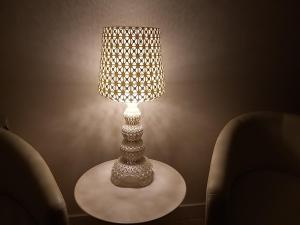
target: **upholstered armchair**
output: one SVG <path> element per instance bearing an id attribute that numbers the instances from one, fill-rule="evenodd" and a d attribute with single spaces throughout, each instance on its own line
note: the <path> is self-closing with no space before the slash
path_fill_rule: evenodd
<path id="1" fill-rule="evenodd" d="M 288 114 L 265 112 L 257 112 L 243 115 L 231 120 L 225 127 L 220 134 L 216 142 L 211 162 L 207 187 L 206 202 L 206 225 L 300 225 L 300 116 Z"/>
<path id="2" fill-rule="evenodd" d="M 31 145 L 15 134 L 7 130 L 7 126 L 3 125 L 0 129 L 0 216 L 0 224 L 7 225 L 68 225 L 68 220 L 66 206 L 62 195 L 52 174 L 47 165 L 40 155 Z"/>

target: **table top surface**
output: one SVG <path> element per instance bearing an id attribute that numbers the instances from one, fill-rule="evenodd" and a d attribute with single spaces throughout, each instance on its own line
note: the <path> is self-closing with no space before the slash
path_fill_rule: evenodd
<path id="1" fill-rule="evenodd" d="M 111 160 L 98 165 L 92 168 L 82 175 L 76 184 L 74 193 L 76 201 L 81 208 L 83 210 L 90 215 L 102 220 L 115 223 L 141 223 L 159 218 L 169 213 L 178 207 L 185 197 L 186 189 L 186 185 L 184 180 L 180 174 L 175 169 L 160 161 L 152 160 L 154 175 L 154 180 L 150 185 L 142 188 L 124 188 L 116 186 L 110 182 L 111 169 L 115 160 Z"/>

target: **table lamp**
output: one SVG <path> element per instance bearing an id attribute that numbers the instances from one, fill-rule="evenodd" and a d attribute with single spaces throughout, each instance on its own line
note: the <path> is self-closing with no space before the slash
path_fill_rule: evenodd
<path id="1" fill-rule="evenodd" d="M 117 159 L 113 165 L 111 173 L 111 180 L 114 185 L 121 187 L 126 187 L 137 188 L 149 185 L 153 180 L 154 175 L 151 162 L 144 155 L 145 147 L 141 138 L 143 133 L 143 127 L 140 123 L 141 117 L 141 113 L 138 107 L 138 103 L 155 99 L 159 97 L 164 93 L 165 85 L 162 63 L 159 28 L 148 27 L 111 26 L 113 27 L 105 27 L 102 36 L 102 50 L 100 63 L 99 86 L 99 93 L 110 100 L 126 103 L 127 106 L 124 113 L 125 123 L 122 127 L 122 134 L 124 139 L 120 146 L 121 156 Z"/>

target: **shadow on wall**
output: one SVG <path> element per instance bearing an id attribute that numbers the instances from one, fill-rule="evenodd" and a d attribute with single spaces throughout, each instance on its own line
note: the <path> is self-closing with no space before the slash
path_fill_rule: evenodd
<path id="1" fill-rule="evenodd" d="M 101 153 L 106 154 L 110 151 L 110 147 L 112 143 L 119 139 L 120 133 L 120 128 L 119 124 L 122 113 L 122 109 L 121 105 L 114 104 L 114 102 L 106 101 L 98 101 L 94 97 L 93 100 L 89 99 L 85 106 L 80 107 L 68 112 L 62 120 L 63 121 L 56 121 L 57 125 L 53 131 L 62 134 L 62 136 L 70 138 L 68 145 L 69 148 L 79 152 L 87 146 L 91 142 L 95 141 L 94 138 L 96 138 L 96 142 L 101 143 Z M 95 151 L 95 149 L 91 149 L 92 152 L 84 152 L 87 154 L 91 153 Z M 64 126 L 59 126 L 59 124 L 64 124 Z M 72 152 L 75 154 L 77 152 Z M 95 92 L 95 96 L 97 95 Z"/>
<path id="2" fill-rule="evenodd" d="M 144 126 L 144 132 L 143 139 L 146 146 L 146 154 L 150 157 L 170 163 L 179 167 L 179 170 L 184 170 L 184 164 L 188 161 L 192 163 L 192 159 L 199 158 L 199 151 L 205 147 L 205 144 L 202 145 L 198 138 L 206 138 L 207 134 L 214 133 L 213 118 L 204 114 L 199 113 L 197 109 L 189 107 L 182 107 L 186 104 L 180 102 L 184 99 L 174 98 L 163 98 L 154 101 L 142 103 L 139 106 L 142 112 L 142 122 Z M 110 101 L 99 95 L 94 92 L 94 96 L 86 96 L 85 102 L 75 101 L 71 109 L 68 107 L 61 117 L 52 118 L 52 125 L 48 128 L 48 132 L 55 134 L 60 134 L 66 148 L 73 155 L 72 162 L 76 159 L 90 158 L 91 161 L 97 158 L 99 162 L 114 158 L 119 155 L 119 145 L 122 139 L 121 131 L 121 127 L 124 123 L 123 118 L 123 113 L 125 108 L 125 104 Z"/>

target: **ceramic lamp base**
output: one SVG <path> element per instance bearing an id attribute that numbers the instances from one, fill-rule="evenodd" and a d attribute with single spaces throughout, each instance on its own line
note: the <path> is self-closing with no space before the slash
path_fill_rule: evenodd
<path id="1" fill-rule="evenodd" d="M 145 147 L 141 138 L 143 134 L 143 127 L 140 123 L 141 113 L 137 106 L 137 104 L 129 103 L 124 113 L 125 123 L 122 128 L 122 134 L 124 139 L 120 147 L 121 154 L 120 158 L 116 160 L 113 166 L 111 174 L 111 180 L 114 185 L 121 187 L 137 188 L 144 187 L 150 184 L 153 180 L 153 171 L 151 162 L 144 156 Z"/>
<path id="2" fill-rule="evenodd" d="M 120 187 L 124 187 L 137 188 L 144 187 L 150 184 L 153 180 L 153 174 L 152 165 L 150 161 L 145 157 L 142 157 L 144 158 L 137 163 L 135 164 L 129 164 L 125 162 L 122 161 L 122 158 L 117 159 L 114 164 L 112 169 L 111 180 L 113 184 Z"/>

